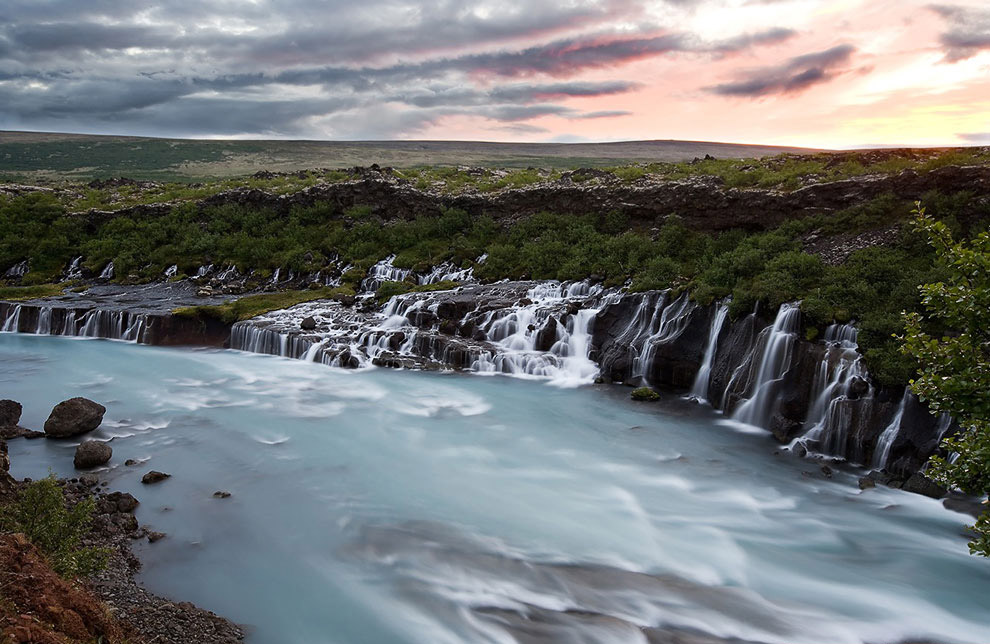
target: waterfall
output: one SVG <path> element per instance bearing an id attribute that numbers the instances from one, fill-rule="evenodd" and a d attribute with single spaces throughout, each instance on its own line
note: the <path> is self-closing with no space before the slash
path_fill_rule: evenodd
<path id="1" fill-rule="evenodd" d="M 361 283 L 360 290 L 367 293 L 374 293 L 384 282 L 391 281 L 402 282 L 412 273 L 409 269 L 402 269 L 392 266 L 396 256 L 393 254 L 377 263 L 369 269 L 368 275 Z"/>
<path id="2" fill-rule="evenodd" d="M 27 260 L 24 260 L 7 269 L 3 276 L 6 278 L 20 278 L 29 272 L 29 264 Z"/>
<path id="3" fill-rule="evenodd" d="M 461 282 L 469 282 L 474 280 L 473 273 L 474 271 L 473 266 L 462 270 L 447 262 L 434 267 L 430 272 L 418 277 L 417 280 L 420 285 L 428 285 L 446 281 Z"/>
<path id="4" fill-rule="evenodd" d="M 867 398 L 873 393 L 868 384 L 868 375 L 858 351 L 857 330 L 851 325 L 836 325 L 829 326 L 825 334 L 826 350 L 815 377 L 812 390 L 812 404 L 805 422 L 806 432 L 796 440 L 812 451 L 847 457 L 849 432 L 852 421 L 850 417 L 851 410 L 847 402 L 853 397 L 853 388 L 857 383 L 866 390 L 856 394 L 855 398 Z"/>
<path id="5" fill-rule="evenodd" d="M 178 274 L 178 267 L 175 263 L 167 268 L 164 272 L 164 278 L 172 278 Z"/>
<path id="6" fill-rule="evenodd" d="M 768 427 L 776 406 L 776 386 L 782 379 L 790 368 L 800 322 L 800 309 L 796 303 L 784 303 L 780 308 L 773 324 L 762 331 L 758 339 L 749 366 L 749 372 L 753 376 L 747 380 L 752 390 L 751 397 L 736 408 L 732 416 L 734 420 L 764 428 Z"/>
<path id="7" fill-rule="evenodd" d="M 872 466 L 877 469 L 883 469 L 887 466 L 891 450 L 901 428 L 901 422 L 904 414 L 905 408 L 911 396 L 910 389 L 906 387 L 903 396 L 893 419 L 883 431 L 880 435 L 877 441 L 873 456 Z"/>
<path id="8" fill-rule="evenodd" d="M 147 340 L 145 335 L 148 325 L 147 315 L 120 310 L 83 310 L 59 308 L 49 306 L 7 305 L 0 304 L 0 331 L 29 333 L 40 335 L 55 335 L 112 339 L 139 343 Z"/>
<path id="9" fill-rule="evenodd" d="M 217 279 L 221 281 L 226 281 L 232 279 L 236 279 L 240 275 L 235 265 L 232 264 L 217 275 Z"/>
<path id="10" fill-rule="evenodd" d="M 80 279 L 83 277 L 81 265 L 82 256 L 80 255 L 73 259 L 66 273 L 65 280 L 71 280 Z"/>
<path id="11" fill-rule="evenodd" d="M 11 312 L 9 309 L 7 316 L 4 321 L 2 327 L 0 327 L 0 331 L 5 332 L 17 332 L 19 328 L 20 315 L 22 310 L 22 305 L 14 305 Z"/>
<path id="12" fill-rule="evenodd" d="M 104 268 L 100 274 L 99 278 L 108 280 L 113 279 L 115 273 L 114 262 L 110 261 Z"/>
<path id="13" fill-rule="evenodd" d="M 206 265 L 201 265 L 197 271 L 196 277 L 203 277 L 208 275 L 212 272 L 214 267 L 213 264 L 208 264 Z"/>
<path id="14" fill-rule="evenodd" d="M 722 302 L 718 306 L 710 328 L 704 356 L 690 393 L 691 397 L 701 402 L 707 401 L 711 372 L 715 357 L 717 348 L 718 339 L 728 315 L 729 307 L 728 302 Z"/>

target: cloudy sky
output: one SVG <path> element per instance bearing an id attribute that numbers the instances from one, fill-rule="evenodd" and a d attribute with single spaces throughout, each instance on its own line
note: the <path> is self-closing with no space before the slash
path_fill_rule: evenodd
<path id="1" fill-rule="evenodd" d="M 349 139 L 469 139 L 519 141 L 595 141 L 669 138 L 837 147 L 877 144 L 990 144 L 990 1 L 981 0 L 624 0 L 4 0 L 0 5 L 0 129 L 197 137 Z"/>

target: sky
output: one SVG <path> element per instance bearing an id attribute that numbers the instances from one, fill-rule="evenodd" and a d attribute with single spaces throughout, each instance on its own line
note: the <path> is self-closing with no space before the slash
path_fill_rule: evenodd
<path id="1" fill-rule="evenodd" d="M 0 129 L 204 138 L 417 139 L 574 142 L 661 139 L 703 140 L 839 148 L 875 145 L 990 145 L 990 0 L 626 0 L 278 0 L 3 0 L 0 4 Z"/>

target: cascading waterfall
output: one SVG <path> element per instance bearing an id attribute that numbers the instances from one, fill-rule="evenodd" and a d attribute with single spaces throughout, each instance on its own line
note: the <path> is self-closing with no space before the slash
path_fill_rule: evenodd
<path id="1" fill-rule="evenodd" d="M 394 366 L 435 364 L 445 368 L 463 368 L 484 373 L 497 373 L 546 378 L 556 385 L 569 386 L 591 382 L 598 373 L 597 365 L 590 359 L 592 329 L 602 288 L 585 282 L 560 284 L 552 281 L 531 286 L 515 306 L 488 311 L 469 311 L 460 322 L 438 320 L 437 309 L 444 300 L 443 292 L 404 295 L 391 298 L 378 312 L 367 313 L 332 302 L 311 302 L 233 325 L 230 348 L 353 367 L 380 363 Z M 456 337 L 440 331 L 441 325 L 468 325 L 475 330 L 473 339 Z M 316 330 L 303 332 L 300 321 L 310 316 L 320 319 Z"/>
<path id="2" fill-rule="evenodd" d="M 98 278 L 108 280 L 113 279 L 115 273 L 114 262 L 110 261 L 104 268 Z"/>
<path id="3" fill-rule="evenodd" d="M 168 279 L 173 277 L 178 274 L 178 267 L 175 263 L 167 268 L 164 272 L 164 277 Z"/>
<path id="4" fill-rule="evenodd" d="M 818 369 L 812 391 L 814 401 L 805 422 L 806 432 L 794 442 L 799 442 L 809 449 L 822 453 L 845 456 L 848 448 L 849 431 L 851 423 L 849 406 L 845 403 L 850 399 L 854 383 L 860 383 L 868 389 L 858 397 L 868 397 L 872 394 L 868 386 L 867 373 L 858 350 L 856 328 L 851 325 L 836 325 L 827 328 L 825 339 L 827 349 Z"/>
<path id="5" fill-rule="evenodd" d="M 196 277 L 203 277 L 208 275 L 213 272 L 214 267 L 213 264 L 209 264 L 200 266 L 196 273 Z"/>
<path id="6" fill-rule="evenodd" d="M 40 335 L 58 335 L 62 336 L 100 338 L 140 343 L 146 341 L 146 331 L 148 327 L 147 315 L 118 310 L 80 310 L 47 306 L 37 307 L 30 307 L 30 314 L 26 315 L 28 309 L 21 305 L 9 305 L 5 307 L 0 303 L 0 331 L 26 333 Z"/>
<path id="7" fill-rule="evenodd" d="M 0 331 L 7 332 L 15 332 L 19 331 L 20 316 L 22 309 L 22 305 L 14 305 L 0 328 Z"/>
<path id="8" fill-rule="evenodd" d="M 736 408 L 732 416 L 733 420 L 760 427 L 768 427 L 776 405 L 776 387 L 790 367 L 800 323 L 800 309 L 796 303 L 786 303 L 781 306 L 773 324 L 762 331 L 758 339 L 748 367 L 751 376 L 747 381 L 752 392 L 751 397 Z"/>
<path id="9" fill-rule="evenodd" d="M 709 393 L 710 378 L 718 343 L 718 339 L 728 315 L 729 307 L 728 302 L 722 302 L 718 306 L 709 331 L 709 335 L 702 363 L 697 374 L 690 393 L 691 397 L 701 402 L 707 401 Z"/>
<path id="10" fill-rule="evenodd" d="M 422 285 L 429 285 L 447 281 L 460 282 L 470 282 L 474 280 L 473 273 L 474 271 L 473 266 L 465 269 L 460 269 L 449 263 L 445 263 L 434 267 L 431 271 L 418 277 L 418 283 Z"/>
<path id="11" fill-rule="evenodd" d="M 676 339 L 683 332 L 687 325 L 688 316 L 696 306 L 690 301 L 687 291 L 672 302 L 667 303 L 667 293 L 665 292 L 659 308 L 655 311 L 651 325 L 653 332 L 643 341 L 641 354 L 634 359 L 632 377 L 648 385 L 648 377 L 652 367 L 658 346 Z"/>
<path id="12" fill-rule="evenodd" d="M 893 419 L 890 423 L 883 431 L 878 438 L 873 457 L 872 466 L 877 469 L 883 469 L 887 466 L 891 450 L 901 429 L 901 422 L 903 418 L 906 405 L 911 397 L 910 389 L 906 387 L 897 410 Z"/>
<path id="13" fill-rule="evenodd" d="M 72 280 L 81 279 L 83 276 L 81 264 L 83 256 L 79 255 L 73 259 L 66 273 L 65 280 Z"/>
<path id="14" fill-rule="evenodd" d="M 29 272 L 29 264 L 27 260 L 24 260 L 7 269 L 3 276 L 6 278 L 15 278 L 13 279 L 21 278 Z"/>
<path id="15" fill-rule="evenodd" d="M 361 290 L 365 292 L 372 293 L 376 291 L 384 282 L 393 281 L 401 282 L 405 280 L 410 274 L 412 270 L 397 268 L 392 265 L 396 257 L 394 254 L 377 263 L 369 269 L 368 275 L 361 283 Z"/>

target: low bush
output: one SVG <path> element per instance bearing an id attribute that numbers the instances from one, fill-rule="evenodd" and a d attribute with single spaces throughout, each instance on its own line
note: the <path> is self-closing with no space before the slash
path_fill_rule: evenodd
<path id="1" fill-rule="evenodd" d="M 90 530 L 95 503 L 91 497 L 68 506 L 63 491 L 54 475 L 50 474 L 47 478 L 29 483 L 18 495 L 17 500 L 0 511 L 0 524 L 6 532 L 21 532 L 45 554 L 54 570 L 63 577 L 86 576 L 105 568 L 109 554 L 108 550 L 102 548 L 84 547 L 80 543 Z"/>

